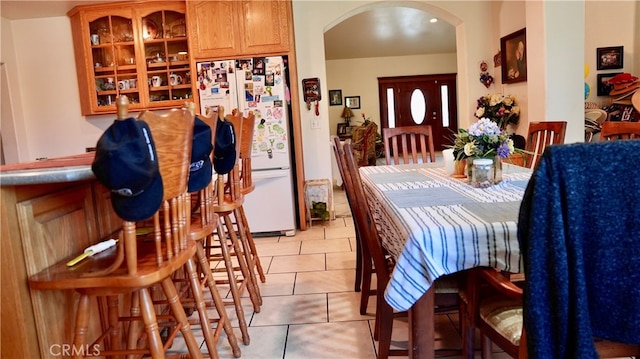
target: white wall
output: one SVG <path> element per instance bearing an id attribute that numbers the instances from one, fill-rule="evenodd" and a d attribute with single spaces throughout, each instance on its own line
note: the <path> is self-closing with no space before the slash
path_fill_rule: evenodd
<path id="1" fill-rule="evenodd" d="M 8 69 L 9 77 L 12 82 L 13 106 L 18 114 L 15 118 L 18 133 L 20 162 L 31 161 L 43 157 L 49 158 L 84 153 L 86 147 L 93 147 L 101 133 L 111 124 L 114 116 L 97 116 L 89 120 L 80 114 L 79 92 L 76 73 L 70 23 L 68 17 L 56 17 L 11 21 L 10 31 L 13 35 L 14 51 L 5 48 L 4 33 L 2 47 L 2 60 L 14 65 Z"/>
<path id="2" fill-rule="evenodd" d="M 361 113 L 365 113 L 366 117 L 380 125 L 378 85 L 378 77 L 400 76 L 422 74 L 457 73 L 456 53 L 446 54 L 411 56 L 334 60 L 326 61 L 327 81 L 327 90 L 336 89 L 342 90 L 342 96 L 360 96 L 361 109 L 353 110 L 355 116 L 350 124 L 355 125 L 362 123 Z M 336 124 L 344 122 L 340 116 L 344 106 L 344 102 L 342 106 L 329 106 L 329 129 L 331 134 L 336 135 Z"/>
<path id="3" fill-rule="evenodd" d="M 640 46 L 640 6 L 637 1 L 587 1 L 585 8 L 585 35 L 584 62 L 588 67 L 589 71 L 585 81 L 590 85 L 591 91 L 587 101 L 595 102 L 600 106 L 610 105 L 610 98 L 606 96 L 597 96 L 597 75 L 601 74 L 621 72 L 628 72 L 640 77 L 640 57 L 638 53 Z M 614 46 L 624 46 L 624 68 L 612 70 L 597 70 L 596 55 L 596 48 Z"/>

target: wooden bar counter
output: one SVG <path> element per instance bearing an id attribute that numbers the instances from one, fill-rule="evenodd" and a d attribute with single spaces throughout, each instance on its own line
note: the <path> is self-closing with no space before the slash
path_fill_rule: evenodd
<path id="1" fill-rule="evenodd" d="M 108 190 L 96 180 L 90 168 L 94 153 L 5 166 L 0 166 L 1 205 L 1 319 L 0 358 L 44 358 L 67 357 L 62 350 L 72 342 L 73 314 L 79 295 L 72 291 L 38 291 L 29 289 L 28 278 L 55 263 L 72 258 L 83 252 L 85 248 L 101 240 L 118 229 L 122 222 L 111 209 Z"/>

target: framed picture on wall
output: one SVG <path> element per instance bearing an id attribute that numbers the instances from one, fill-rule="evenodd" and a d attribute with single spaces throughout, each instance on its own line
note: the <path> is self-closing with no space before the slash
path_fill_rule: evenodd
<path id="1" fill-rule="evenodd" d="M 507 84 L 512 83 L 522 82 L 527 80 L 527 67 L 526 34 L 526 28 L 524 28 L 501 38 L 500 54 L 501 58 L 501 66 L 502 82 Z"/>
<path id="2" fill-rule="evenodd" d="M 346 106 L 352 109 L 360 109 L 360 96 L 348 96 L 350 97 L 345 97 L 345 106 Z"/>
<path id="3" fill-rule="evenodd" d="M 610 92 L 613 88 L 613 85 L 608 83 L 608 79 L 609 80 L 615 76 L 622 73 L 623 72 L 615 72 L 617 73 L 598 74 L 597 77 L 597 96 L 608 96 Z"/>
<path id="4" fill-rule="evenodd" d="M 618 47 L 613 47 L 597 48 L 597 57 L 596 61 L 597 65 L 597 70 L 615 69 L 619 69 L 623 68 L 623 46 L 616 46 Z"/>
<path id="5" fill-rule="evenodd" d="M 330 106 L 335 106 L 342 105 L 342 91 L 340 90 L 329 90 L 329 96 Z"/>

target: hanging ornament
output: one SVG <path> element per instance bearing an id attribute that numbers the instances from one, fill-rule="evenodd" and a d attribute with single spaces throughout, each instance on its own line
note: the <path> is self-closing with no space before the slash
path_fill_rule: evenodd
<path id="1" fill-rule="evenodd" d="M 489 88 L 494 81 L 493 77 L 489 74 L 488 69 L 488 65 L 485 61 L 481 61 L 480 66 L 480 82 L 487 88 Z"/>

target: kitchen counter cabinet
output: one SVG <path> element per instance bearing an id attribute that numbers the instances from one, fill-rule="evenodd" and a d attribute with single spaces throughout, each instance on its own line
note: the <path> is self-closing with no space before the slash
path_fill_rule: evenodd
<path id="1" fill-rule="evenodd" d="M 42 291 L 29 289 L 28 278 L 49 266 L 82 253 L 86 247 L 99 241 L 104 237 L 118 230 L 120 223 L 111 208 L 107 190 L 91 176 L 89 166 L 93 155 L 59 161 L 55 160 L 37 162 L 16 167 L 6 166 L 0 167 L 1 195 L 2 289 L 2 309 L 1 356 L 9 358 L 46 358 L 60 356 L 62 345 L 71 344 L 74 322 L 69 313 L 74 313 L 79 295 L 73 291 Z M 68 163 L 74 164 L 69 167 L 74 172 L 83 167 L 85 175 L 54 183 L 48 178 L 48 172 L 61 172 Z M 22 184 L 7 184 L 8 178 L 22 178 Z M 41 167 L 48 164 L 56 167 Z M 97 310 L 91 315 L 99 315 Z"/>

